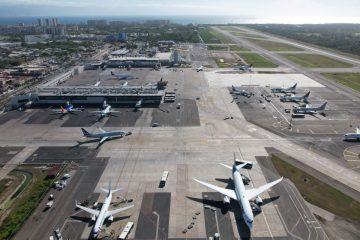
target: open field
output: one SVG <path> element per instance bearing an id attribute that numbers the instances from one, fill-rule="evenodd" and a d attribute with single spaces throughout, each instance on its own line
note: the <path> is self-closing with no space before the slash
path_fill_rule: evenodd
<path id="1" fill-rule="evenodd" d="M 215 61 L 218 67 L 221 68 L 227 68 L 232 67 L 235 65 L 224 61 L 220 61 L 220 59 L 215 59 Z"/>
<path id="2" fill-rule="evenodd" d="M 238 28 L 230 26 L 222 26 L 218 27 L 220 28 L 227 31 L 242 31 L 238 29 Z"/>
<path id="3" fill-rule="evenodd" d="M 315 68 L 339 68 L 352 67 L 352 65 L 348 63 L 342 62 L 325 56 L 314 54 L 282 54 L 282 57 L 283 56 L 289 60 L 304 67 Z"/>
<path id="4" fill-rule="evenodd" d="M 229 45 L 229 50 L 232 51 L 247 51 L 249 50 L 243 47 L 241 47 L 237 45 Z"/>
<path id="5" fill-rule="evenodd" d="M 293 182 L 304 198 L 307 201 L 321 208 L 331 212 L 339 216 L 358 222 L 360 222 L 360 203 L 327 184 L 308 174 L 286 162 L 278 157 L 273 155 L 271 159 L 276 169 L 282 177 L 283 176 L 289 179 Z"/>
<path id="6" fill-rule="evenodd" d="M 324 76 L 329 79 L 333 80 L 338 83 L 344 85 L 353 89 L 360 92 L 360 73 L 323 73 Z"/>
<path id="7" fill-rule="evenodd" d="M 266 39 L 266 38 L 260 35 L 254 34 L 243 32 L 235 31 L 231 31 L 230 33 L 235 36 L 244 37 L 251 38 L 255 38 Z"/>
<path id="8" fill-rule="evenodd" d="M 256 53 L 238 53 L 239 56 L 247 62 L 245 63 L 252 64 L 253 64 L 253 67 L 266 68 L 272 68 L 277 67 L 277 65 L 273 63 L 268 59 Z"/>
<path id="9" fill-rule="evenodd" d="M 218 32 L 210 28 L 207 28 L 199 30 L 199 33 L 205 44 L 206 43 L 222 43 L 226 44 L 233 43 L 231 39 L 221 33 Z"/>
<path id="10" fill-rule="evenodd" d="M 253 39 L 248 40 L 267 50 L 272 51 L 303 51 L 303 49 L 292 46 L 287 44 L 271 41 Z"/>

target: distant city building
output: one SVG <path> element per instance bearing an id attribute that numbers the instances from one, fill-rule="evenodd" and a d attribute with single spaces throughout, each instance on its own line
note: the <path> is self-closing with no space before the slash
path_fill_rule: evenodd
<path id="1" fill-rule="evenodd" d="M 54 27 L 58 26 L 59 22 L 58 24 L 58 19 L 56 18 L 50 18 L 42 19 L 44 18 L 41 18 L 37 19 L 37 24 L 38 26 L 47 27 Z"/>
<path id="2" fill-rule="evenodd" d="M 105 39 L 105 41 L 112 42 L 120 41 L 123 42 L 127 41 L 127 33 L 123 32 L 124 33 L 121 33 L 113 35 L 108 35 Z"/>
<path id="3" fill-rule="evenodd" d="M 25 35 L 25 42 L 28 44 L 32 44 L 45 42 L 51 38 L 51 35 L 47 34 L 43 34 L 41 35 Z"/>
<path id="4" fill-rule="evenodd" d="M 106 26 L 107 24 L 107 20 L 99 19 L 101 20 L 87 20 L 87 25 L 90 26 Z"/>

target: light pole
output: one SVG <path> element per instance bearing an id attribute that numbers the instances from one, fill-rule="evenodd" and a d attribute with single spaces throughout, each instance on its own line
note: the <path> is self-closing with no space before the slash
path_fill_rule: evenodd
<path id="1" fill-rule="evenodd" d="M 155 211 L 153 211 L 153 214 L 157 217 L 156 232 L 155 240 L 158 240 L 158 236 L 159 222 L 159 218 L 160 218 L 159 214 Z"/>

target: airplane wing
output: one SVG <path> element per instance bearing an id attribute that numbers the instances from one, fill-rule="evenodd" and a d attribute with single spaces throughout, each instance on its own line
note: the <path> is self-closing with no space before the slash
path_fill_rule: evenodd
<path id="1" fill-rule="evenodd" d="M 101 128 L 98 129 L 103 133 L 106 133 L 106 131 Z"/>
<path id="2" fill-rule="evenodd" d="M 196 181 L 201 184 L 206 186 L 207 187 L 212 189 L 235 200 L 237 200 L 237 198 L 234 190 L 222 188 L 205 182 L 203 182 L 194 178 L 192 178 Z"/>
<path id="3" fill-rule="evenodd" d="M 122 208 L 117 209 L 109 211 L 106 212 L 105 217 L 106 218 L 110 216 L 116 215 L 117 214 L 121 212 L 131 208 L 135 206 L 133 205 L 132 205 Z"/>
<path id="4" fill-rule="evenodd" d="M 100 144 L 101 144 L 106 141 L 109 137 L 110 136 L 108 136 L 101 138 L 101 139 L 99 143 Z"/>
<path id="5" fill-rule="evenodd" d="M 232 167 L 228 165 L 220 163 L 219 164 L 221 165 L 231 170 L 232 170 Z"/>
<path id="6" fill-rule="evenodd" d="M 63 114 L 65 112 L 61 110 L 52 110 L 52 112 L 59 114 Z"/>
<path id="7" fill-rule="evenodd" d="M 283 177 L 279 179 L 270 183 L 264 185 L 258 188 L 250 189 L 245 191 L 245 196 L 246 196 L 248 200 L 252 199 L 256 197 L 262 193 L 283 180 Z"/>
<path id="8" fill-rule="evenodd" d="M 79 205 L 76 203 L 76 207 L 80 208 L 81 209 L 86 212 L 91 213 L 89 214 L 93 215 L 97 217 L 99 215 L 100 211 L 98 210 L 93 209 L 89 208 Z"/>

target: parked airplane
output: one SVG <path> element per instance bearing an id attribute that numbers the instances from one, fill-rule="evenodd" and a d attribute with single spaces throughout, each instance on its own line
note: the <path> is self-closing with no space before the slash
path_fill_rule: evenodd
<path id="1" fill-rule="evenodd" d="M 132 134 L 132 132 L 114 131 L 110 131 L 108 132 L 100 128 L 99 127 L 100 133 L 90 133 L 83 128 L 81 128 L 81 129 L 83 133 L 84 137 L 91 138 L 99 139 L 100 140 L 99 145 L 100 145 L 107 140 L 109 140 L 117 138 L 121 138 L 125 136 L 128 136 Z"/>
<path id="2" fill-rule="evenodd" d="M 63 116 L 67 114 L 73 114 L 75 112 L 84 111 L 84 109 L 82 108 L 76 108 L 71 104 L 70 103 L 68 100 L 65 106 L 65 108 L 61 106 L 60 109 L 56 110 L 52 110 L 53 112 L 57 114 L 61 114 Z"/>
<path id="3" fill-rule="evenodd" d="M 305 106 L 307 107 L 295 107 L 293 110 L 294 113 L 301 113 L 314 114 L 318 112 L 319 111 L 320 111 L 324 110 L 327 104 L 327 102 L 326 102 L 321 105 L 322 106 L 316 107 L 311 107 L 308 105 Z"/>
<path id="4" fill-rule="evenodd" d="M 254 94 L 244 89 L 238 88 L 232 85 L 232 93 L 236 95 L 244 96 L 250 98 L 248 97 L 252 97 L 250 96 Z"/>
<path id="5" fill-rule="evenodd" d="M 256 203 L 262 205 L 262 200 L 259 195 L 278 183 L 284 178 L 281 178 L 277 180 L 257 188 L 251 189 L 245 189 L 245 187 L 241 176 L 240 169 L 249 163 L 244 163 L 240 165 L 236 165 L 236 162 L 234 162 L 233 166 L 228 166 L 224 164 L 220 164 L 232 170 L 232 177 L 234 184 L 234 190 L 222 188 L 193 178 L 197 182 L 222 194 L 225 195 L 224 199 L 224 203 L 229 204 L 231 199 L 235 200 L 239 203 L 241 211 L 242 211 L 242 215 L 247 226 L 251 230 L 253 226 L 253 214 L 251 206 L 249 200 L 256 198 Z"/>
<path id="6" fill-rule="evenodd" d="M 292 96 L 282 96 L 280 97 L 280 101 L 285 102 L 300 102 L 302 101 L 306 103 L 308 102 L 308 98 L 310 94 L 310 90 L 309 92 L 302 96 L 290 95 Z"/>
<path id="7" fill-rule="evenodd" d="M 296 87 L 297 87 L 297 83 L 295 84 L 291 87 L 285 88 L 284 87 L 278 88 L 272 88 L 271 91 L 273 93 L 295 93 Z"/>
<path id="8" fill-rule="evenodd" d="M 28 98 L 27 99 L 19 100 L 18 103 L 19 104 L 18 107 L 18 111 L 22 111 L 26 109 L 31 107 L 33 105 L 33 101 L 31 99 L 31 95 L 33 94 L 29 93 L 28 96 Z"/>
<path id="9" fill-rule="evenodd" d="M 139 109 L 142 105 L 143 99 L 141 98 L 135 105 L 135 109 Z"/>
<path id="10" fill-rule="evenodd" d="M 360 129 L 358 128 L 356 128 L 356 133 L 346 133 L 344 136 L 344 140 L 347 141 L 360 141 Z"/>
<path id="11" fill-rule="evenodd" d="M 201 66 L 197 68 L 196 69 L 197 72 L 203 71 L 203 66 Z"/>
<path id="12" fill-rule="evenodd" d="M 97 81 L 93 86 L 98 87 L 101 83 L 101 81 Z"/>
<path id="13" fill-rule="evenodd" d="M 93 209 L 85 207 L 80 205 L 76 202 L 76 207 L 81 209 L 91 214 L 91 220 L 96 222 L 92 230 L 92 234 L 95 239 L 101 229 L 104 222 L 107 218 L 109 221 L 113 221 L 114 217 L 112 216 L 117 214 L 133 207 L 135 205 L 132 205 L 117 209 L 113 210 L 109 210 L 109 207 L 111 203 L 112 198 L 112 194 L 121 190 L 122 189 L 119 189 L 111 190 L 111 187 L 109 182 L 109 189 L 99 188 L 103 191 L 107 193 L 107 195 L 103 204 L 100 211 L 96 209 Z"/>
<path id="14" fill-rule="evenodd" d="M 104 101 L 103 105 L 103 109 L 102 110 L 94 111 L 90 111 L 90 113 L 94 113 L 98 115 L 99 117 L 98 121 L 99 121 L 103 118 L 109 116 L 116 116 L 111 114 L 115 112 L 120 112 L 118 111 L 112 110 L 112 107 Z"/>
<path id="15" fill-rule="evenodd" d="M 239 66 L 234 67 L 236 68 L 243 71 L 253 71 L 251 69 L 253 65 L 252 64 L 246 65 L 248 64 L 243 64 Z"/>
<path id="16" fill-rule="evenodd" d="M 130 80 L 135 78 L 133 75 L 125 73 L 120 74 L 116 74 L 111 71 L 111 75 L 119 79 L 120 80 Z"/>

